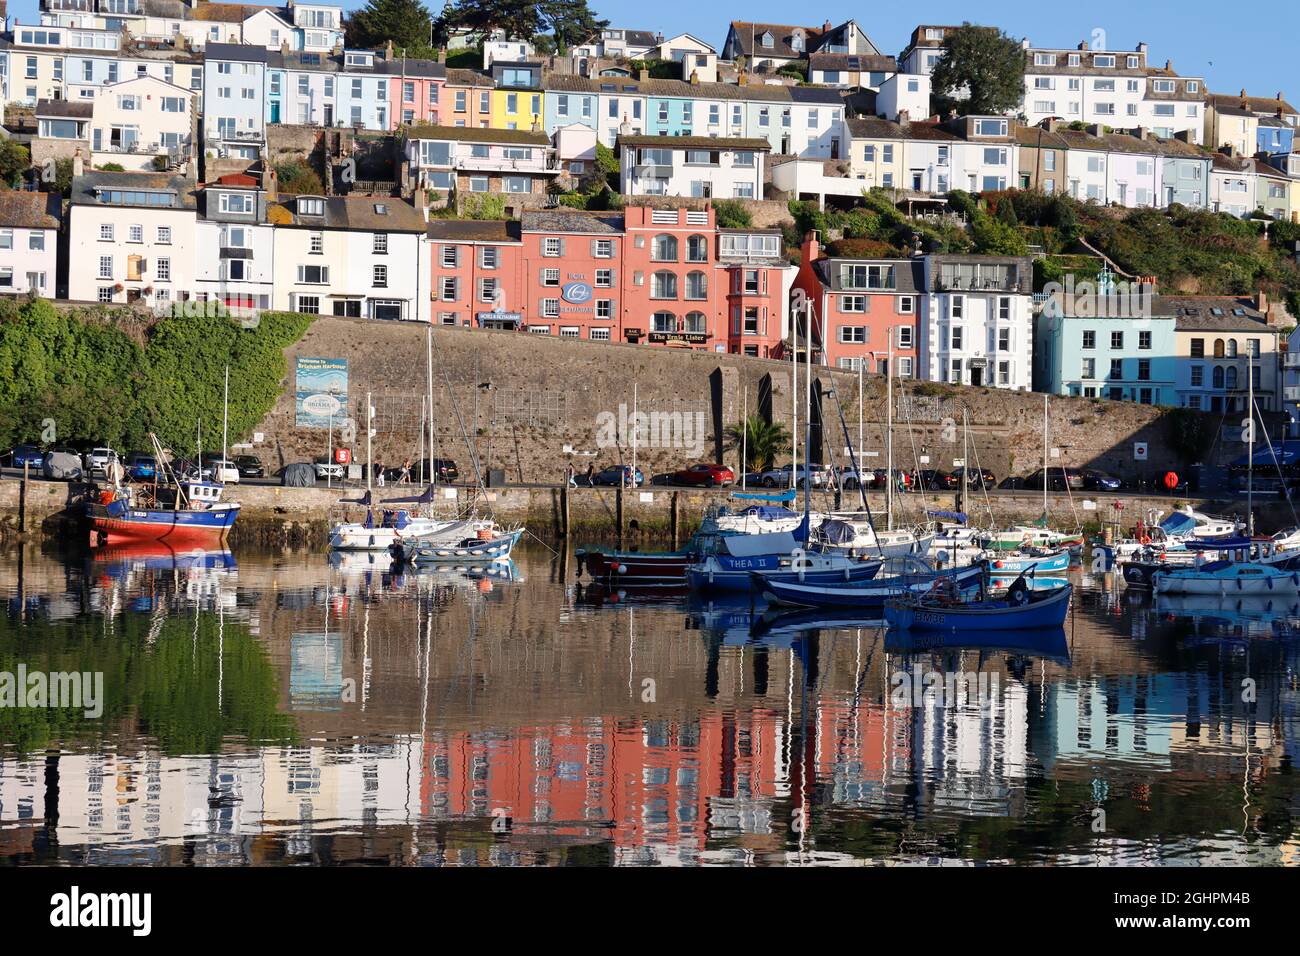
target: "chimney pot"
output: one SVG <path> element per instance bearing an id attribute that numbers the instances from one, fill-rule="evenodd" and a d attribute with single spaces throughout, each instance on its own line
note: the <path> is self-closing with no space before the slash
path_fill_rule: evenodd
<path id="1" fill-rule="evenodd" d="M 1085 40 L 1080 42 L 1078 46 L 1078 50 L 1083 51 L 1088 51 L 1089 48 L 1088 41 Z"/>
<path id="2" fill-rule="evenodd" d="M 643 68 L 639 70 L 638 79 L 641 81 L 646 81 L 650 78 L 648 69 Z"/>

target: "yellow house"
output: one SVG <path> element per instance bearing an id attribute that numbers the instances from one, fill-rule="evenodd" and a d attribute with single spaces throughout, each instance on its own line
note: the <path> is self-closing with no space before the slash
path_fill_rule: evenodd
<path id="1" fill-rule="evenodd" d="M 492 63 L 492 74 L 494 85 L 491 96 L 491 127 L 498 129 L 525 130 L 542 130 L 544 125 L 542 77 L 541 64 L 522 62 L 499 62 Z"/>
<path id="2" fill-rule="evenodd" d="M 904 173 L 907 167 L 906 147 L 908 142 L 905 131 L 898 123 L 878 118 L 855 118 L 847 121 L 848 133 L 847 148 L 851 178 L 862 180 L 864 188 L 906 188 Z"/>

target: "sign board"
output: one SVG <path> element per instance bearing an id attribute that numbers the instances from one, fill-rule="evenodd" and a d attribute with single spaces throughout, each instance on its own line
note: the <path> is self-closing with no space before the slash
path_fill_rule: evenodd
<path id="1" fill-rule="evenodd" d="M 1148 442 L 1133 442 L 1133 457 L 1135 461 L 1148 461 Z"/>
<path id="2" fill-rule="evenodd" d="M 927 465 L 930 463 L 930 456 L 926 455 L 921 455 L 918 460 L 920 464 Z"/>
<path id="3" fill-rule="evenodd" d="M 862 457 L 869 458 L 878 458 L 881 454 L 877 451 L 865 451 L 862 453 Z"/>
<path id="4" fill-rule="evenodd" d="M 299 356 L 296 362 L 296 427 L 328 429 L 333 418 L 346 417 L 348 386 L 348 360 Z"/>
<path id="5" fill-rule="evenodd" d="M 573 448 L 571 444 L 567 444 L 562 445 L 562 453 L 568 455 L 573 454 Z"/>
<path id="6" fill-rule="evenodd" d="M 577 304 L 584 304 L 592 300 L 592 287 L 584 282 L 570 282 L 562 287 L 561 294 L 563 299 L 567 302 Z"/>
<path id="7" fill-rule="evenodd" d="M 1051 447 L 1049 454 L 1051 459 L 1060 459 L 1060 449 L 1057 447 Z"/>
<path id="8" fill-rule="evenodd" d="M 253 444 L 260 444 L 264 442 L 264 433 L 260 432 L 255 432 L 253 436 Z"/>
<path id="9" fill-rule="evenodd" d="M 1097 510 L 1097 502 L 1092 500 L 1082 500 L 1082 509 L 1086 511 L 1093 511 Z"/>
<path id="10" fill-rule="evenodd" d="M 642 503 L 653 503 L 654 499 L 654 492 L 639 492 L 639 501 Z"/>
<path id="11" fill-rule="evenodd" d="M 954 467 L 965 467 L 965 460 L 962 458 L 954 458 L 952 463 Z"/>

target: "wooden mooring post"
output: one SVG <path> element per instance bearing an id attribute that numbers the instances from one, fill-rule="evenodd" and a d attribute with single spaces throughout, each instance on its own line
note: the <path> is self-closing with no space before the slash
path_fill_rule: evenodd
<path id="1" fill-rule="evenodd" d="M 620 548 L 623 544 L 625 531 L 624 510 L 624 490 L 621 485 L 615 489 L 615 510 L 617 538 Z"/>
<path id="2" fill-rule="evenodd" d="M 20 482 L 19 493 L 19 505 L 18 530 L 20 534 L 25 534 L 27 530 L 26 507 L 30 462 L 24 461 L 23 477 Z"/>
<path id="3" fill-rule="evenodd" d="M 671 546 L 675 551 L 679 545 L 679 525 L 680 521 L 679 492 L 673 491 L 671 497 L 670 505 L 669 528 L 671 542 Z"/>

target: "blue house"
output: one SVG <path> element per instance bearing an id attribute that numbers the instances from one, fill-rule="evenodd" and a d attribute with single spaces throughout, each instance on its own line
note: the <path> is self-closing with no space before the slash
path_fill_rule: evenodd
<path id="1" fill-rule="evenodd" d="M 1106 295 L 1077 288 L 1050 296 L 1036 322 L 1034 336 L 1034 390 L 1052 394 L 1128 401 L 1159 405 L 1178 405 L 1176 321 L 1172 310 L 1163 308 L 1157 296 Z"/>
<path id="2" fill-rule="evenodd" d="M 1257 136 L 1257 151 L 1270 155 L 1292 153 L 1295 143 L 1295 128 L 1276 116 L 1265 116 L 1258 119 Z"/>

